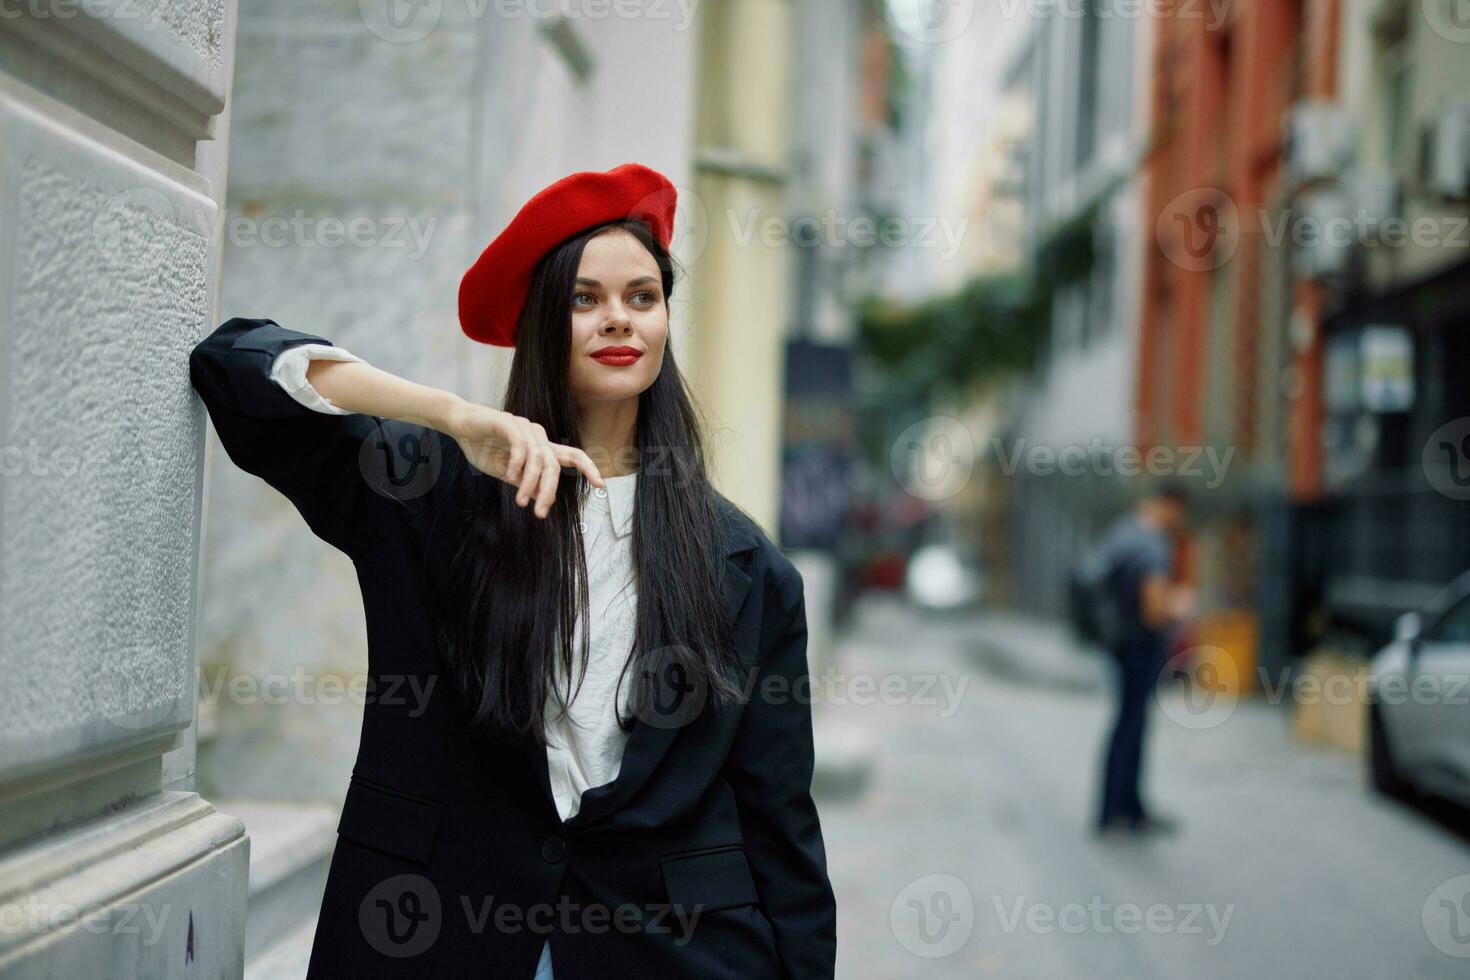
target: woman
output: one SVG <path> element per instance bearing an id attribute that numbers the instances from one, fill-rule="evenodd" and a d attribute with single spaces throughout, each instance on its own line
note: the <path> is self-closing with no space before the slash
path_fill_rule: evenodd
<path id="1" fill-rule="evenodd" d="M 316 534 L 353 558 L 363 595 L 369 640 L 369 686 L 360 747 L 344 806 L 311 957 L 309 976 L 676 977 L 832 977 L 835 957 L 835 904 L 810 785 L 813 759 L 802 578 L 757 524 L 708 484 L 697 422 L 668 342 L 673 186 L 651 169 L 628 163 L 611 171 L 575 173 L 536 194 L 466 273 L 460 289 L 460 324 L 471 338 L 516 348 L 503 411 L 377 370 L 324 338 L 289 330 L 268 319 L 232 318 L 193 350 L 190 373 L 231 459 L 287 495 Z"/>

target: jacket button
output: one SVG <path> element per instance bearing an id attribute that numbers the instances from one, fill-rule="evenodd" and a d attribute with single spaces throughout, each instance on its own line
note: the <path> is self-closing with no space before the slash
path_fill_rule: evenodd
<path id="1" fill-rule="evenodd" d="M 546 839 L 542 848 L 542 855 L 544 860 L 553 864 L 558 863 L 564 858 L 567 847 L 566 841 L 560 837 L 553 836 Z"/>

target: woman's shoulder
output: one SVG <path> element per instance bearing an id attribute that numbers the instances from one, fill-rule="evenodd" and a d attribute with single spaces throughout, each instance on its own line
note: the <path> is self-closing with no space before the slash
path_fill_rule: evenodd
<path id="1" fill-rule="evenodd" d="M 763 581 L 768 591 L 788 598 L 795 590 L 798 598 L 802 583 L 801 576 L 795 565 L 760 523 L 744 509 L 715 490 L 716 503 L 724 522 L 727 555 L 741 555 L 747 559 L 752 575 Z"/>

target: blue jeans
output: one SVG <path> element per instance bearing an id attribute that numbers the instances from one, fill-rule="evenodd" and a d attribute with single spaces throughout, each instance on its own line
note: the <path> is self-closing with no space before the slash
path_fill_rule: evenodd
<path id="1" fill-rule="evenodd" d="M 552 966 L 549 945 L 549 940 L 543 947 L 538 965 L 533 980 L 553 980 Z"/>
<path id="2" fill-rule="evenodd" d="M 1167 662 L 1166 648 L 1160 643 L 1136 639 L 1125 641 L 1115 653 L 1116 683 L 1116 714 L 1104 761 L 1101 805 L 1098 817 L 1100 825 L 1115 819 L 1140 820 L 1147 814 L 1140 795 L 1143 749 L 1149 697 L 1155 688 L 1159 673 Z"/>

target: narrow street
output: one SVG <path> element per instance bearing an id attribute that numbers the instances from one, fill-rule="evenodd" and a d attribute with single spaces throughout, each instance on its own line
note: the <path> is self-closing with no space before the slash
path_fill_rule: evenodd
<path id="1" fill-rule="evenodd" d="M 1287 708 L 1243 701 L 1222 725 L 1190 731 L 1152 704 L 1145 760 L 1145 796 L 1158 810 L 1180 818 L 1183 832 L 1173 838 L 1103 843 L 1089 833 L 1097 765 L 1110 714 L 1101 663 L 1069 650 L 1058 655 L 1055 631 L 1038 636 L 1034 663 L 1024 654 L 1024 627 L 1012 622 L 923 614 L 890 599 L 865 600 L 839 646 L 837 671 L 850 679 L 869 676 L 871 695 L 836 698 L 829 683 L 817 692 L 820 731 L 858 731 L 875 746 L 866 790 L 847 799 L 818 797 L 839 913 L 839 978 L 945 977 L 1092 978 L 1363 980 L 1467 976 L 1470 964 L 1435 945 L 1463 954 L 1464 919 L 1451 922 L 1434 889 L 1470 869 L 1470 846 L 1441 823 L 1372 795 L 1356 758 L 1292 741 Z M 997 653 L 994 637 L 1003 635 L 1012 649 Z"/>

